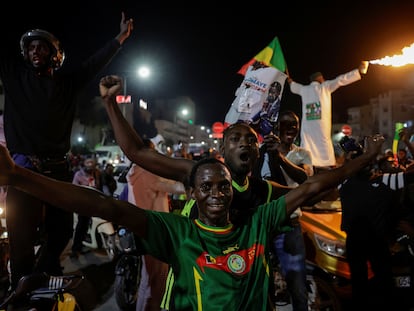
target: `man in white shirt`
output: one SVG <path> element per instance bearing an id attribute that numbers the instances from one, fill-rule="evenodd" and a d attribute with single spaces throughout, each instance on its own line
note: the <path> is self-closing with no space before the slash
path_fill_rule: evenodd
<path id="1" fill-rule="evenodd" d="M 344 74 L 338 76 L 334 79 L 330 80 L 325 80 L 323 74 L 320 72 L 313 73 L 310 77 L 311 83 L 307 85 L 303 85 L 294 81 L 288 76 L 291 93 L 301 95 L 302 107 L 301 130 L 301 141 L 300 145 L 311 152 L 313 165 L 317 168 L 331 168 L 336 166 L 336 161 L 333 144 L 331 136 L 332 124 L 332 103 L 331 94 L 340 87 L 353 83 L 361 79 L 361 74 L 366 74 L 368 63 L 364 60 L 358 68 Z"/>

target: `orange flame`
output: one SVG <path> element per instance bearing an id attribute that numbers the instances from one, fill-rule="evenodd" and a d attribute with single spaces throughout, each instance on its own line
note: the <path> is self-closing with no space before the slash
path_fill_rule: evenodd
<path id="1" fill-rule="evenodd" d="M 399 67 L 411 64 L 414 64 L 414 43 L 413 43 L 408 47 L 404 47 L 402 50 L 402 54 L 390 56 L 386 56 L 380 59 L 372 60 L 368 62 L 371 64 L 375 64 L 389 66 Z"/>

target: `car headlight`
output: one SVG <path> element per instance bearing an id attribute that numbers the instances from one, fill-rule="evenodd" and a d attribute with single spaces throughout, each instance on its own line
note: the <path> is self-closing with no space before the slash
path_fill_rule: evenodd
<path id="1" fill-rule="evenodd" d="M 345 258 L 345 256 L 346 248 L 344 243 L 338 240 L 332 240 L 315 233 L 314 232 L 315 240 L 316 242 L 318 247 L 324 252 L 332 256 L 343 258 Z"/>

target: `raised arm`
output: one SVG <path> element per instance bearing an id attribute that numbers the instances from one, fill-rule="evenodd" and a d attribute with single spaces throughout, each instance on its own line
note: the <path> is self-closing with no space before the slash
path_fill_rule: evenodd
<path id="1" fill-rule="evenodd" d="M 273 172 L 279 168 L 279 167 L 283 168 L 287 175 L 293 180 L 299 184 L 303 183 L 307 178 L 307 174 L 305 169 L 295 164 L 289 160 L 279 151 L 280 143 L 280 139 L 275 135 L 271 133 L 271 134 L 264 136 L 264 143 L 266 147 L 266 150 L 269 156 L 269 165 L 273 177 Z M 276 179 L 277 182 L 281 182 L 280 181 Z"/>
<path id="2" fill-rule="evenodd" d="M 414 155 L 414 147 L 413 143 L 410 142 L 410 136 L 411 136 L 408 129 L 404 127 L 404 128 L 401 129 L 398 134 L 399 134 L 399 138 L 406 146 L 411 154 Z"/>
<path id="3" fill-rule="evenodd" d="M 115 139 L 129 160 L 147 170 L 155 174 L 166 178 L 176 180 L 186 184 L 187 175 L 188 177 L 194 164 L 192 160 L 186 159 L 172 158 L 145 147 L 142 139 L 124 117 L 116 102 L 116 96 L 122 89 L 122 79 L 117 76 L 106 76 L 101 79 L 100 84 L 100 93 L 106 110 L 115 133 Z"/>
<path id="4" fill-rule="evenodd" d="M 301 206 L 306 202 L 324 191 L 334 187 L 347 178 L 356 173 L 370 163 L 380 152 L 381 147 L 384 141 L 384 137 L 377 135 L 366 139 L 367 148 L 363 155 L 349 161 L 341 167 L 322 173 L 316 174 L 310 177 L 302 184 L 298 187 L 288 192 L 285 197 L 286 199 L 286 206 L 288 215 L 291 213 L 297 208 Z"/>
<path id="5" fill-rule="evenodd" d="M 69 212 L 74 212 L 88 216 L 98 216 L 112 222 L 122 224 L 128 227 L 140 236 L 144 236 L 146 232 L 146 228 L 147 220 L 145 211 L 125 201 L 117 200 L 105 195 L 93 188 L 75 185 L 69 182 L 64 182 L 49 178 L 19 166 L 14 163 L 10 156 L 8 151 L 4 146 L 0 145 L 0 185 L 10 185 L 22 191 Z"/>
<path id="6" fill-rule="evenodd" d="M 120 29 L 120 31 L 116 38 L 121 45 L 122 45 L 125 40 L 129 37 L 133 29 L 133 18 L 125 19 L 125 15 L 123 11 L 121 14 Z"/>

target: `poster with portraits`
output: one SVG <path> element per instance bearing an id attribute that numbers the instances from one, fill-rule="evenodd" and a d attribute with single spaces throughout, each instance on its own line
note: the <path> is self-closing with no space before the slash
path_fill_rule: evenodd
<path id="1" fill-rule="evenodd" d="M 283 91 L 283 89 L 287 75 L 275 68 L 263 66 L 256 67 L 252 64 L 248 69 L 241 84 L 235 92 L 235 98 L 226 115 L 224 122 L 231 124 L 241 121 L 250 122 L 262 115 L 267 114 L 266 117 L 276 120 L 280 109 L 280 102 Z"/>

